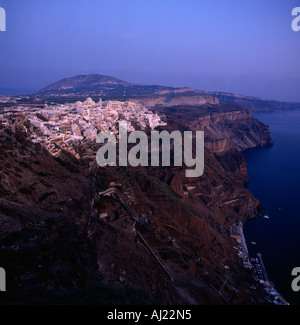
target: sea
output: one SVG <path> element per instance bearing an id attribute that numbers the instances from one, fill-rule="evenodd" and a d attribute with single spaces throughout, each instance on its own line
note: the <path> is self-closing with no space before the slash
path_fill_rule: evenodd
<path id="1" fill-rule="evenodd" d="M 291 285 L 293 279 L 292 270 L 296 267 L 300 267 L 300 108 L 296 110 L 253 113 L 255 117 L 260 121 L 270 126 L 270 132 L 275 145 L 268 147 L 250 149 L 244 152 L 248 168 L 249 180 L 248 188 L 261 203 L 263 209 L 260 216 L 247 222 L 244 228 L 244 232 L 250 256 L 255 257 L 260 251 L 269 279 L 277 290 L 291 305 L 300 305 L 300 292 L 293 292 Z M 264 217 L 268 215 L 269 219 Z"/>

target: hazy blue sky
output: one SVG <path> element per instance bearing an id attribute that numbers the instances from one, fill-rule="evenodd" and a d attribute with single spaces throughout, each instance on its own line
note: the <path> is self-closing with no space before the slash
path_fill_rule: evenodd
<path id="1" fill-rule="evenodd" d="M 291 30 L 292 9 L 300 5 L 300 0 L 0 0 L 0 6 L 6 8 L 7 20 L 7 32 L 0 32 L 0 89 L 12 89 L 37 90 L 57 80 L 79 74 L 97 73 L 111 75 L 131 82 L 177 86 L 189 86 L 197 89 L 225 91 L 280 100 L 300 101 L 300 34 Z"/>

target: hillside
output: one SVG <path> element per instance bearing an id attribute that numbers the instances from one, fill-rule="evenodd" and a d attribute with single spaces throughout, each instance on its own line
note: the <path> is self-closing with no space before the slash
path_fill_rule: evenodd
<path id="1" fill-rule="evenodd" d="M 131 168 L 112 167 L 89 169 L 94 160 L 98 145 L 90 141 L 80 143 L 77 148 L 80 158 L 76 159 L 63 149 L 58 157 L 51 156 L 44 147 L 31 141 L 31 136 L 39 131 L 21 114 L 12 116 L 12 125 L 0 125 L 1 166 L 0 207 L 0 255 L 2 266 L 8 271 L 8 294 L 1 296 L 1 302 L 11 304 L 33 303 L 44 304 L 184 304 L 253 304 L 266 303 L 269 297 L 256 284 L 250 271 L 246 269 L 235 247 L 237 243 L 229 234 L 234 223 L 254 217 L 258 211 L 259 203 L 245 187 L 248 180 L 246 163 L 240 150 L 250 147 L 271 144 L 268 127 L 254 119 L 251 113 L 232 106 L 202 106 L 201 115 L 198 107 L 185 107 L 161 108 L 167 122 L 166 130 L 206 130 L 205 173 L 201 178 L 186 178 L 184 167 Z"/>
<path id="2" fill-rule="evenodd" d="M 69 78 L 65 78 L 48 86 L 41 90 L 41 92 L 62 91 L 73 89 L 79 90 L 90 89 L 94 89 L 111 86 L 111 87 L 118 86 L 122 86 L 126 87 L 131 85 L 130 83 L 123 81 L 119 79 L 103 75 L 92 74 L 88 75 L 80 75 Z"/>
<path id="3" fill-rule="evenodd" d="M 149 107 L 166 106 L 192 105 L 213 104 L 231 104 L 240 106 L 255 111 L 268 111 L 280 109 L 293 109 L 300 108 L 300 103 L 292 103 L 270 100 L 254 97 L 244 96 L 231 93 L 208 91 L 203 91 L 185 87 L 169 87 L 157 85 L 145 85 L 135 84 L 112 77 L 103 75 L 93 74 L 88 75 L 80 75 L 63 79 L 44 88 L 39 92 L 31 95 L 40 99 L 56 99 L 60 98 L 69 99 L 81 99 L 89 97 L 94 97 L 96 98 L 100 96 L 104 99 L 129 99 L 144 103 Z"/>

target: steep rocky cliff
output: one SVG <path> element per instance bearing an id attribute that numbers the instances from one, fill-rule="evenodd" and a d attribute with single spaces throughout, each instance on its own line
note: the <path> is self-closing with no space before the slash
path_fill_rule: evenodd
<path id="1" fill-rule="evenodd" d="M 213 150 L 220 151 L 221 149 L 226 150 L 231 147 L 241 151 L 249 148 L 269 145 L 273 144 L 268 126 L 255 119 L 250 111 L 234 105 L 205 105 L 201 106 L 191 106 L 185 107 L 181 106 L 177 107 L 157 109 L 161 114 L 166 114 L 172 121 L 173 125 L 178 128 L 183 130 L 184 123 L 186 130 L 199 131 L 205 131 L 206 146 Z"/>
<path id="2" fill-rule="evenodd" d="M 85 167 L 97 149 L 97 145 L 89 143 L 81 148 L 83 160 L 76 160 L 66 153 L 60 158 L 52 158 L 40 145 L 30 142 L 30 134 L 23 128 L 26 124 L 22 118 L 17 119 L 14 127 L 1 125 L 0 145 L 1 181 L 0 221 L 1 225 L 0 250 L 1 266 L 7 269 L 9 291 L 0 297 L 4 303 L 152 304 L 252 304 L 265 302 L 264 294 L 255 284 L 250 272 L 246 270 L 234 247 L 237 243 L 229 236 L 232 223 L 252 217 L 256 214 L 259 203 L 245 187 L 247 180 L 247 170 L 243 155 L 238 151 L 252 145 L 264 145 L 270 142 L 267 128 L 253 118 L 249 112 L 233 107 L 213 106 L 162 109 L 168 122 L 167 130 L 206 130 L 205 173 L 201 178 L 186 178 L 184 167 L 152 168 L 96 167 L 92 173 Z"/>
<path id="3" fill-rule="evenodd" d="M 146 107 L 160 107 L 167 108 L 165 107 L 187 106 L 198 106 L 212 104 L 219 104 L 219 100 L 215 97 L 207 95 L 195 95 L 191 96 L 186 94 L 185 91 L 180 92 L 175 90 L 170 94 L 163 94 L 146 97 L 143 97 L 138 99 L 130 98 L 130 100 Z"/>

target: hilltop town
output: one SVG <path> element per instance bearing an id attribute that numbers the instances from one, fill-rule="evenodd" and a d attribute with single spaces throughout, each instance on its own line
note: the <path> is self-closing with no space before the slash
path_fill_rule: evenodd
<path id="1" fill-rule="evenodd" d="M 76 150 L 76 146 L 80 143 L 85 140 L 95 141 L 98 132 L 105 131 L 109 131 L 117 135 L 118 133 L 118 122 L 126 121 L 128 126 L 128 132 L 136 131 L 134 129 L 145 130 L 148 128 L 153 131 L 156 127 L 166 125 L 161 119 L 159 115 L 154 113 L 146 108 L 129 101 L 104 101 L 100 98 L 99 102 L 94 102 L 91 98 L 87 98 L 84 102 L 78 101 L 74 103 L 68 103 L 61 105 L 52 105 L 46 104 L 43 108 L 16 106 L 2 109 L 0 116 L 0 121 L 4 124 L 13 126 L 15 116 L 23 116 L 36 130 L 31 135 L 32 142 L 44 144 L 48 151 L 54 156 L 58 156 L 62 148 L 73 154 L 77 159 L 81 158 Z"/>

